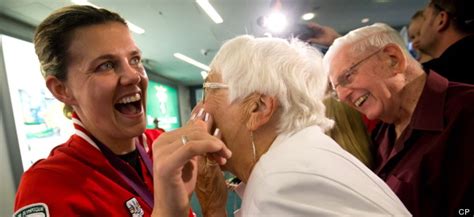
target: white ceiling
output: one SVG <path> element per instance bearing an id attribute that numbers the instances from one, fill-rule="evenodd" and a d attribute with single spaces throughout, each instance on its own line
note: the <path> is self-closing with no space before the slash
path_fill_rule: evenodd
<path id="1" fill-rule="evenodd" d="M 141 35 L 133 34 L 147 61 L 145 63 L 151 70 L 180 84 L 189 85 L 198 85 L 203 82 L 200 75 L 201 69 L 181 61 L 173 57 L 173 53 L 179 52 L 208 65 L 221 44 L 226 40 L 241 34 L 250 34 L 263 37 L 264 29 L 257 25 L 257 19 L 269 11 L 272 0 L 208 0 L 220 14 L 224 22 L 216 25 L 201 9 L 193 0 L 89 0 L 94 4 L 117 12 L 133 23 L 145 29 L 145 33 Z M 406 25 L 415 11 L 424 7 L 428 0 L 282 0 L 282 7 L 295 23 L 303 22 L 299 18 L 304 12 L 313 12 L 317 14 L 313 20 L 325 25 L 331 26 L 342 33 L 367 24 L 361 24 L 361 19 L 366 17 L 370 18 L 369 24 L 376 22 L 384 22 L 397 28 Z M 70 0 L 0 0 L 0 13 L 17 20 L 36 27 L 49 13 L 58 8 L 71 4 Z M 206 56 L 201 53 L 203 49 L 209 50 Z"/>

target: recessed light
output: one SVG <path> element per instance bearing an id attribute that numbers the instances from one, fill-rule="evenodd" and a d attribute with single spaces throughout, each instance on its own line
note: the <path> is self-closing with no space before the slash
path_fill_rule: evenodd
<path id="1" fill-rule="evenodd" d="M 303 14 L 301 18 L 304 20 L 310 20 L 314 18 L 315 16 L 315 14 L 313 13 L 306 13 L 304 14 Z"/>
<path id="2" fill-rule="evenodd" d="M 287 24 L 287 19 L 285 15 L 283 13 L 276 11 L 271 13 L 266 17 L 264 18 L 263 22 L 263 26 L 272 32 L 277 33 L 282 32 L 286 27 L 288 23 Z"/>
<path id="3" fill-rule="evenodd" d="M 368 18 L 363 18 L 361 21 L 361 23 L 367 23 L 371 20 Z"/>

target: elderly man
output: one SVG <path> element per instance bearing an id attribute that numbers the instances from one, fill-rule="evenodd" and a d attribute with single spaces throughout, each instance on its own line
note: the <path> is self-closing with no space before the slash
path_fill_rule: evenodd
<path id="1" fill-rule="evenodd" d="M 409 55 L 402 40 L 397 32 L 385 24 L 375 24 L 352 31 L 340 38 L 336 39 L 324 58 L 325 69 L 328 73 L 336 97 L 363 113 L 370 119 L 379 119 L 384 122 L 376 129 L 374 136 L 376 148 L 375 165 L 374 170 L 394 191 L 414 216 L 456 216 L 465 209 L 474 210 L 474 165 L 471 160 L 474 153 L 472 134 L 474 127 L 474 86 L 466 84 L 451 82 L 433 71 L 424 72 L 420 64 Z"/>
<path id="2" fill-rule="evenodd" d="M 436 58 L 422 65 L 427 68 L 437 72 L 451 81 L 463 82 L 464 83 L 474 84 L 474 74 L 469 71 L 473 66 L 474 57 L 472 53 L 474 49 L 474 0 L 431 0 L 425 9 L 423 15 L 425 19 L 420 28 L 419 45 L 420 50 Z"/>

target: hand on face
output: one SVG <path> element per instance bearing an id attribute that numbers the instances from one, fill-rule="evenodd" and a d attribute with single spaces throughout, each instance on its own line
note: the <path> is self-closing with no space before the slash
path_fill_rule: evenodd
<path id="1" fill-rule="evenodd" d="M 154 173 L 155 203 L 154 215 L 165 216 L 185 216 L 189 208 L 189 198 L 191 194 L 196 186 L 197 172 L 197 156 L 208 154 L 219 164 L 225 164 L 227 160 L 231 156 L 231 152 L 219 138 L 209 134 L 209 131 L 212 125 L 212 118 L 198 105 L 193 111 L 192 118 L 185 126 L 181 128 L 162 135 L 153 143 Z"/>

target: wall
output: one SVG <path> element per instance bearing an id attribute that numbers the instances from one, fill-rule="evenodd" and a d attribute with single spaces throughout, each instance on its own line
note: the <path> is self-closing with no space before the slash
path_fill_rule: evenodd
<path id="1" fill-rule="evenodd" d="M 0 58 L 0 85 L 0 164 L 0 216 L 12 216 L 15 194 L 22 171 L 21 160 L 19 155 L 18 144 L 16 140 L 16 134 L 14 128 L 13 116 L 9 102 L 9 97 L 8 88 L 6 82 L 6 76 L 4 68 L 3 58 Z M 25 24 L 6 17 L 0 14 L 0 33 L 21 39 L 31 41 L 34 33 L 34 27 Z M 0 54 L 1 57 L 4 54 Z"/>
<path id="2" fill-rule="evenodd" d="M 3 124 L 3 118 L 0 113 L 0 177 L 1 175 L 0 182 L 0 216 L 11 216 L 13 210 L 14 198 L 16 189 L 11 168 L 10 158 L 8 153 L 6 137 Z M 1 114 L 4 111 L 0 111 Z"/>

